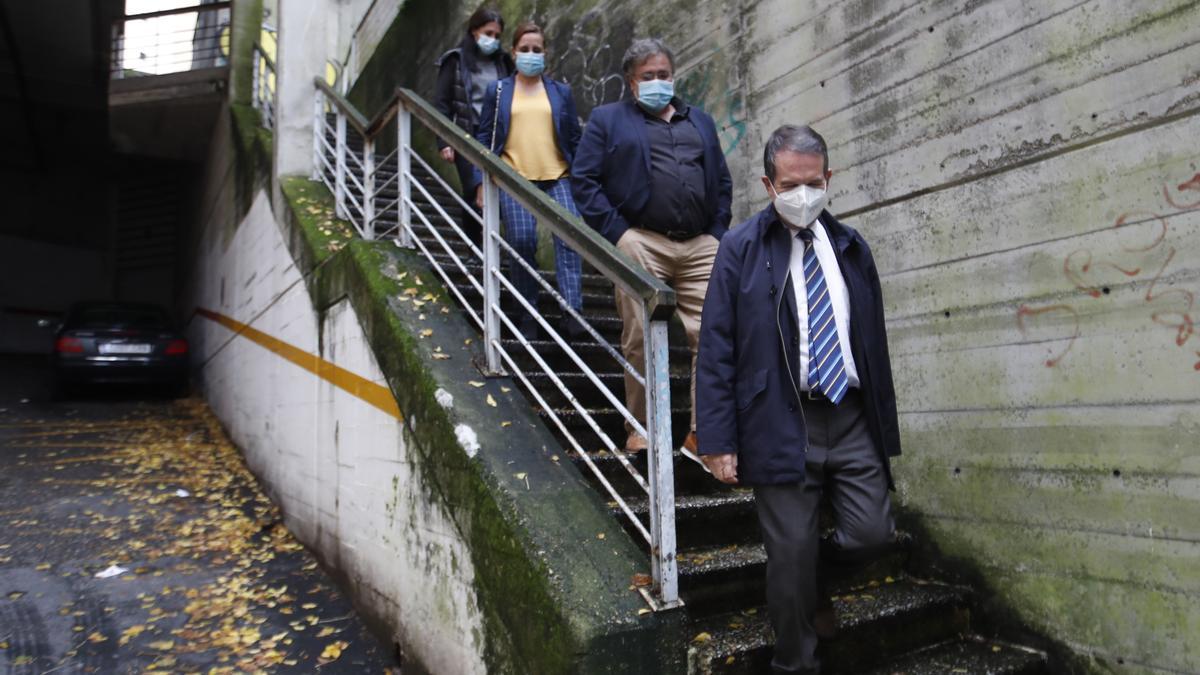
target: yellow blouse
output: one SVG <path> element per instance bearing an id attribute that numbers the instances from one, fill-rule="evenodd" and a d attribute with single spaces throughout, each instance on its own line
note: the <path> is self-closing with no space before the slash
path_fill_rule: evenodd
<path id="1" fill-rule="evenodd" d="M 520 174 L 531 181 L 556 180 L 566 175 L 569 169 L 556 141 L 550 101 L 544 89 L 535 94 L 524 94 L 520 86 L 514 86 L 509 129 L 502 158 Z"/>

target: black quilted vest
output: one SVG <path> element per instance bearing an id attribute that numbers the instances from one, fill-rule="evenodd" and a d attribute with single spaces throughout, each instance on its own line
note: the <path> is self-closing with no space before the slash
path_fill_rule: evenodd
<path id="1" fill-rule="evenodd" d="M 462 47 L 456 47 L 444 53 L 436 63 L 439 68 L 453 59 L 454 76 L 452 92 L 452 119 L 454 123 L 465 131 L 473 134 L 478 123 L 478 119 L 470 102 L 469 89 L 469 79 L 472 74 L 468 69 L 462 57 Z M 515 67 L 510 56 L 506 53 L 500 55 L 496 62 L 497 72 L 500 79 L 507 77 L 515 71 Z"/>

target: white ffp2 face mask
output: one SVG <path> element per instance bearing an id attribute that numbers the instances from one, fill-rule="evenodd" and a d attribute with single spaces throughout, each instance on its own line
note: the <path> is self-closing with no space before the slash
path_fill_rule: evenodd
<path id="1" fill-rule="evenodd" d="M 796 227 L 807 228 L 815 221 L 827 204 L 827 190 L 802 185 L 779 194 L 772 184 L 772 191 L 775 195 L 774 204 L 776 210 L 786 222 Z"/>

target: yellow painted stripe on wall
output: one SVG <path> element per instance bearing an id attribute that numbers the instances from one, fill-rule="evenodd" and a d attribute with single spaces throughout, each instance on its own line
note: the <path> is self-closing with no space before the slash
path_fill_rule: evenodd
<path id="1" fill-rule="evenodd" d="M 197 308 L 196 313 L 225 327 L 327 381 L 382 411 L 402 421 L 403 416 L 390 389 L 334 364 L 320 357 L 222 314 L 202 308 Z"/>

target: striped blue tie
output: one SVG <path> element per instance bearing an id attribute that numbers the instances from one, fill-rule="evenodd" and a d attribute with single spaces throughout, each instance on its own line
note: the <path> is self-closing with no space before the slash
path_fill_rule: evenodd
<path id="1" fill-rule="evenodd" d="M 808 383 L 811 391 L 823 393 L 832 403 L 838 404 L 844 397 L 848 387 L 848 383 L 840 341 L 829 292 L 825 277 L 815 251 L 811 229 L 801 229 L 797 235 L 805 244 L 803 260 L 808 307 L 809 335 L 810 341 Z"/>

